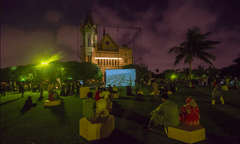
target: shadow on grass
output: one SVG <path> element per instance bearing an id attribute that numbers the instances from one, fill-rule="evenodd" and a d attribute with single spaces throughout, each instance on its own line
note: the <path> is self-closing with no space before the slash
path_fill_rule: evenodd
<path id="1" fill-rule="evenodd" d="M 28 106 L 24 105 L 24 106 L 20 112 L 20 115 L 23 115 L 27 112 L 32 108 L 37 106 L 36 102 L 35 104 L 34 104 L 30 106 Z"/>
<path id="2" fill-rule="evenodd" d="M 40 96 L 37 101 L 39 102 L 43 99 L 45 98 L 42 96 Z"/>
<path id="3" fill-rule="evenodd" d="M 58 121 L 59 123 L 68 124 L 70 123 L 69 119 L 66 115 L 65 107 L 63 106 L 65 106 L 63 101 L 61 98 L 62 102 L 60 105 L 52 106 L 44 106 L 44 108 L 49 109 L 50 109 L 53 114 L 54 115 L 55 115 L 59 118 Z"/>
<path id="4" fill-rule="evenodd" d="M 125 118 L 141 125 L 148 125 L 150 118 L 136 113 L 132 111 L 130 111 L 126 109 L 122 108 L 122 106 L 116 102 L 113 102 L 113 107 L 112 112 L 109 113 L 111 114 L 118 118 Z"/>
<path id="5" fill-rule="evenodd" d="M 223 133 L 228 135 L 229 136 L 228 139 L 240 140 L 239 139 L 240 131 L 239 133 L 240 126 L 240 122 L 239 124 L 240 119 L 236 118 L 238 117 L 233 117 L 233 116 L 225 112 L 221 111 L 217 109 L 213 109 L 209 110 L 207 107 L 203 107 L 200 109 L 201 113 L 206 114 L 208 115 L 207 119 L 208 121 L 213 123 L 218 126 L 218 127 Z M 239 114 L 236 110 L 236 115 Z M 218 139 L 220 138 L 215 138 Z M 224 106 L 223 104 L 222 106 Z M 211 137 L 210 139 L 212 139 Z M 224 141 L 223 143 L 225 143 Z"/>
<path id="6" fill-rule="evenodd" d="M 22 98 L 17 98 L 19 99 L 16 99 L 6 102 L 0 104 L 0 106 L 4 105 L 11 102 L 16 101 Z"/>
<path id="7" fill-rule="evenodd" d="M 111 135 L 107 138 L 93 141 L 89 142 L 89 144 L 145 144 L 141 142 L 127 134 L 117 129 L 114 129 L 114 130 Z"/>

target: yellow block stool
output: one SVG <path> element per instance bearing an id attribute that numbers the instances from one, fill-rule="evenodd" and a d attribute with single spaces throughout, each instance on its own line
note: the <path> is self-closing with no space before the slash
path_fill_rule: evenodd
<path id="1" fill-rule="evenodd" d="M 143 91 L 139 91 L 136 93 L 143 95 Z"/>
<path id="2" fill-rule="evenodd" d="M 113 96 L 113 98 L 119 98 L 119 93 L 114 93 Z"/>
<path id="3" fill-rule="evenodd" d="M 83 87 L 79 88 L 79 90 L 80 98 L 87 98 L 87 94 L 90 90 L 90 88 L 88 87 Z"/>
<path id="4" fill-rule="evenodd" d="M 158 90 L 157 95 L 161 94 L 160 93 L 160 90 Z M 154 95 L 154 92 L 153 92 L 151 93 L 150 94 L 150 95 Z"/>
<path id="5" fill-rule="evenodd" d="M 199 125 L 194 127 L 188 128 L 182 126 L 174 127 L 168 127 L 168 134 L 167 132 L 168 137 L 173 139 L 187 143 L 195 143 L 201 141 L 205 139 L 205 128 L 203 126 Z"/>
<path id="6" fill-rule="evenodd" d="M 108 101 L 107 105 L 107 109 L 110 110 L 112 109 L 113 102 L 112 104 L 111 100 L 110 102 Z"/>
<path id="7" fill-rule="evenodd" d="M 53 106 L 61 104 L 61 99 L 53 101 L 45 100 L 44 102 L 44 106 Z"/>
<path id="8" fill-rule="evenodd" d="M 79 120 L 79 133 L 81 136 L 89 141 L 96 140 L 109 137 L 112 132 L 115 128 L 114 120 L 114 116 L 113 115 L 109 115 L 109 119 L 104 122 L 101 123 L 93 124 L 86 119 L 85 117 Z"/>
<path id="9" fill-rule="evenodd" d="M 167 91 L 168 95 L 173 93 L 171 92 L 173 91 L 168 91 L 168 93 Z"/>

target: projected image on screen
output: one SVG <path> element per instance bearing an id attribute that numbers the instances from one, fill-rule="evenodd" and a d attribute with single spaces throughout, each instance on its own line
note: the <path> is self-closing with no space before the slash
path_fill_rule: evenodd
<path id="1" fill-rule="evenodd" d="M 135 86 L 136 74 L 136 73 L 135 69 L 115 69 L 111 70 L 107 69 L 109 70 L 105 70 L 106 74 L 106 86 L 107 88 L 110 83 L 112 87 L 113 86 L 115 85 L 118 86 Z"/>

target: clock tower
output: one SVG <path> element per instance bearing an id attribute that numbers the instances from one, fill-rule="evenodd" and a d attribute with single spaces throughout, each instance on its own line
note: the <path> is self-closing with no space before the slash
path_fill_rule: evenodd
<path id="1" fill-rule="evenodd" d="M 94 53 L 92 52 L 97 50 L 97 28 L 93 21 L 90 10 L 88 10 L 88 12 L 83 23 L 81 23 L 81 30 L 80 28 L 81 34 L 81 61 L 84 62 L 93 62 Z"/>

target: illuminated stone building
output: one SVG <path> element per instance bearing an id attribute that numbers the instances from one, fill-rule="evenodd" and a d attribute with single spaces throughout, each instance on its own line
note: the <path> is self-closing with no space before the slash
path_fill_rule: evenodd
<path id="1" fill-rule="evenodd" d="M 91 15 L 90 12 L 88 12 L 84 22 L 81 25 L 80 32 L 81 30 L 81 61 L 84 62 L 93 62 L 93 63 L 98 65 L 100 68 L 103 74 L 104 74 L 106 69 L 121 69 L 124 65 L 128 65 L 133 63 L 133 60 L 132 49 L 127 47 L 128 46 L 124 45 L 121 47 L 113 40 L 109 34 L 105 34 L 105 29 L 103 33 L 103 37 L 97 44 L 97 40 L 98 28 L 94 23 Z"/>

